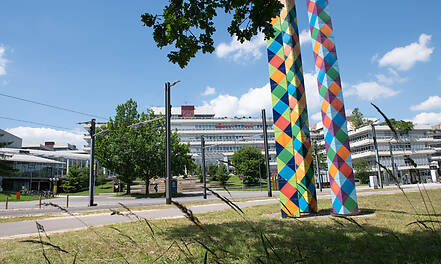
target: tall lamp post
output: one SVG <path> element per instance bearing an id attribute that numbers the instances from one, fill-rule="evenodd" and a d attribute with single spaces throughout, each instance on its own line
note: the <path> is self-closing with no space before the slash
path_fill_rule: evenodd
<path id="1" fill-rule="evenodd" d="M 166 165 L 165 163 L 166 171 L 166 184 L 165 188 L 166 196 L 166 204 L 171 204 L 171 163 L 171 121 L 170 123 L 171 115 L 171 114 L 170 91 L 171 90 L 169 89 L 181 81 L 175 81 L 175 82 L 171 84 L 168 82 L 165 83 L 165 115 L 166 123 L 165 121 L 166 135 Z"/>
<path id="2" fill-rule="evenodd" d="M 371 127 L 373 136 L 373 140 L 375 151 L 376 160 L 377 166 L 377 170 L 379 182 L 380 187 L 383 188 L 383 186 L 381 176 L 381 170 L 379 154 L 377 140 L 375 126 L 372 122 Z"/>
<path id="3" fill-rule="evenodd" d="M 201 155 L 202 155 L 201 159 L 202 165 L 201 170 L 203 182 L 203 195 L 204 199 L 207 199 L 206 184 L 206 175 L 205 158 L 205 141 L 204 136 L 201 136 Z"/>
<path id="4" fill-rule="evenodd" d="M 268 197 L 272 197 L 271 179 L 270 170 L 269 157 L 268 140 L 267 133 L 266 114 L 265 109 L 262 109 L 262 117 L 263 133 L 264 141 L 265 157 L 266 173 L 267 181 Z"/>

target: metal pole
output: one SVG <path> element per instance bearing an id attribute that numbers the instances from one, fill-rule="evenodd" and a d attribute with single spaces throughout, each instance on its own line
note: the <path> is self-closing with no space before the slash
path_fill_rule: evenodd
<path id="1" fill-rule="evenodd" d="M 261 177 L 261 165 L 259 160 L 259 187 L 260 191 L 262 191 L 261 180 L 262 180 Z"/>
<path id="2" fill-rule="evenodd" d="M 375 126 L 374 124 L 371 124 L 371 127 L 373 135 L 373 140 L 375 151 L 377 167 L 377 173 L 379 181 L 380 187 L 383 188 L 383 186 L 381 176 L 381 169 L 379 155 L 378 147 L 377 142 Z"/>
<path id="3" fill-rule="evenodd" d="M 315 140 L 314 142 L 314 150 L 316 162 L 316 169 L 318 178 L 319 188 L 320 192 L 322 192 L 322 181 L 321 177 L 319 161 L 318 150 L 317 151 L 318 146 Z"/>
<path id="4" fill-rule="evenodd" d="M 95 179 L 94 167 L 95 161 L 94 157 L 95 151 L 95 136 L 96 128 L 95 130 L 96 120 L 92 118 L 90 126 L 91 146 L 90 166 L 89 189 L 89 206 L 95 206 L 94 199 L 94 187 Z"/>
<path id="5" fill-rule="evenodd" d="M 396 171 L 394 159 L 392 149 L 392 145 L 390 141 L 389 142 L 389 148 L 391 159 L 392 171 L 394 179 L 395 178 L 397 177 L 397 173 Z M 390 182 L 389 180 L 389 176 L 386 172 L 385 178 L 386 186 L 388 186 Z"/>
<path id="6" fill-rule="evenodd" d="M 269 157 L 268 140 L 267 133 L 266 114 L 265 109 L 262 109 L 262 119 L 263 131 L 264 141 L 265 157 L 266 173 L 267 179 L 268 197 L 272 197 L 271 178 L 270 172 Z"/>
<path id="7" fill-rule="evenodd" d="M 171 204 L 171 198 L 172 200 L 171 193 L 171 157 L 170 146 L 171 148 L 170 139 L 171 135 L 170 130 L 171 130 L 170 125 L 171 112 L 170 97 L 170 83 L 166 81 L 165 86 L 165 105 L 166 125 L 165 123 L 166 131 L 166 150 L 165 148 L 166 155 L 166 182 L 165 186 L 166 198 L 166 204 Z"/>
<path id="8" fill-rule="evenodd" d="M 201 167 L 202 171 L 203 187 L 203 195 L 204 199 L 207 199 L 206 184 L 206 176 L 205 159 L 205 143 L 204 136 L 201 136 L 201 147 L 202 169 Z"/>

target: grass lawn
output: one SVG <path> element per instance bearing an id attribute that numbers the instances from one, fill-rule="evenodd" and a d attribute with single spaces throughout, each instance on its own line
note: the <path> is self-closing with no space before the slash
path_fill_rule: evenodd
<path id="1" fill-rule="evenodd" d="M 242 191 L 242 180 L 240 176 L 232 175 L 228 181 L 226 185 L 226 189 L 233 191 Z M 257 183 L 250 186 L 244 184 L 243 186 L 243 190 L 246 191 L 259 191 L 261 190 L 259 184 L 260 183 Z M 219 188 L 217 187 L 222 188 L 222 185 L 217 181 L 211 181 L 209 182 L 212 187 Z M 266 179 L 262 179 L 262 191 L 265 191 L 267 187 Z"/>
<path id="2" fill-rule="evenodd" d="M 111 183 L 102 184 L 104 185 L 95 186 L 94 190 L 94 194 L 107 193 L 113 193 L 113 183 L 109 182 Z M 74 193 L 59 193 L 59 194 L 63 195 L 78 196 L 82 196 L 87 195 L 89 194 L 89 190 L 85 190 L 85 191 Z"/>
<path id="3" fill-rule="evenodd" d="M 14 192 L 15 193 L 0 192 L 0 202 L 5 202 L 7 196 L 9 202 L 26 201 L 39 200 L 39 196 L 37 195 L 33 195 L 21 194 L 20 196 L 20 200 L 17 200 L 16 197 L 16 193 Z M 42 197 L 42 200 L 46 198 Z"/>
<path id="4" fill-rule="evenodd" d="M 267 215 L 281 212 L 277 204 L 258 206 L 244 209 L 244 217 L 232 210 L 196 215 L 201 224 L 197 226 L 185 218 L 150 221 L 154 235 L 144 221 L 139 221 L 64 233 L 50 235 L 50 240 L 42 234 L 42 239 L 60 247 L 69 253 L 63 253 L 48 245 L 44 246 L 44 251 L 51 263 L 73 263 L 75 258 L 77 263 L 204 263 L 204 256 L 208 258 L 208 263 L 392 263 L 441 263 L 441 190 L 429 190 L 424 198 L 427 210 L 420 193 L 407 193 L 410 203 L 402 194 L 367 196 L 359 196 L 359 207 L 364 211 L 371 211 L 375 213 L 368 217 L 355 217 L 355 222 L 339 218 L 311 218 L 300 221 L 296 219 L 283 219 Z M 18 239 L 0 240 L 0 263 L 46 263 L 42 253 L 42 245 L 25 241 Z M 330 200 L 318 200 L 319 208 L 327 212 L 331 207 Z M 416 220 L 422 221 L 431 220 L 422 224 L 410 224 Z"/>

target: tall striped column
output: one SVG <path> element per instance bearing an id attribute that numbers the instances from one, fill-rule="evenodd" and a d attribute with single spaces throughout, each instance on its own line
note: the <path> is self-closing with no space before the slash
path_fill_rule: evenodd
<path id="1" fill-rule="evenodd" d="M 290 106 L 288 91 L 283 40 L 283 35 L 280 15 L 270 21 L 275 31 L 274 37 L 267 41 L 267 46 L 272 103 L 276 148 L 277 170 L 278 168 L 281 209 L 282 217 L 299 217 L 300 215 L 297 187 L 297 183 L 295 175 L 295 164 L 293 144 L 293 138 L 291 122 L 291 114 L 292 110 Z"/>
<path id="2" fill-rule="evenodd" d="M 334 213 L 339 214 L 354 214 L 358 213 L 358 208 L 349 142 L 347 128 L 347 121 L 346 117 L 340 76 L 337 61 L 337 56 L 334 41 L 332 22 L 328 12 L 328 0 L 307 0 L 307 4 L 310 26 L 310 31 L 313 42 L 313 49 L 316 68 L 318 75 L 317 83 L 322 102 L 321 112 L 324 129 L 324 135 L 327 154 L 328 171 L 331 187 L 331 196 Z"/>
<path id="3" fill-rule="evenodd" d="M 292 109 L 291 116 L 291 121 L 295 162 L 295 171 L 297 183 L 297 189 L 299 197 L 299 205 L 301 212 L 316 212 L 317 208 L 316 187 L 315 189 L 314 174 L 312 163 L 311 146 L 308 117 L 306 97 L 305 90 L 298 28 L 295 3 L 295 0 L 284 0 L 284 7 L 280 14 L 283 38 L 283 44 L 285 59 L 286 75 L 288 87 L 289 103 Z"/>

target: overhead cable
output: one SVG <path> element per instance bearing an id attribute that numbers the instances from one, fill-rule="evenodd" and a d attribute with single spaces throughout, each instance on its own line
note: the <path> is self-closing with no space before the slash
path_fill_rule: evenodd
<path id="1" fill-rule="evenodd" d="M 39 102 L 32 100 L 22 98 L 14 96 L 1 93 L 0 92 L 0 96 L 2 96 L 31 103 L 47 107 L 59 110 L 70 112 L 82 115 L 94 117 L 107 120 L 107 118 L 92 114 L 90 114 L 69 109 L 62 107 L 57 106 Z"/>

